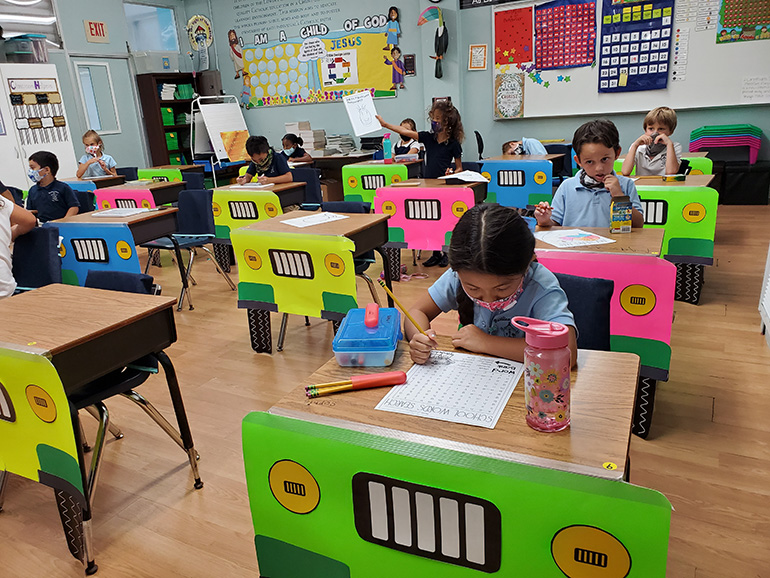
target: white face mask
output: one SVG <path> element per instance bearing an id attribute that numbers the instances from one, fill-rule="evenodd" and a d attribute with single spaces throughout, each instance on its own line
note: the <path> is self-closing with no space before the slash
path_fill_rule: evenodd
<path id="1" fill-rule="evenodd" d="M 40 173 L 41 168 L 36 170 L 32 168 L 28 169 L 28 176 L 32 181 L 36 182 L 36 183 L 41 181 L 44 177 Z"/>
<path id="2" fill-rule="evenodd" d="M 85 149 L 86 153 L 94 157 L 98 155 L 100 151 L 100 146 L 98 145 L 90 145 L 85 147 L 87 148 Z"/>

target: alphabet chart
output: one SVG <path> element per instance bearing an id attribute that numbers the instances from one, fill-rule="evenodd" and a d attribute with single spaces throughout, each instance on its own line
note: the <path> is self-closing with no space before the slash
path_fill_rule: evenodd
<path id="1" fill-rule="evenodd" d="M 523 372 L 523 364 L 514 361 L 455 352 L 434 350 L 429 361 L 423 365 L 414 365 L 407 373 L 407 383 L 393 388 L 374 409 L 493 429 Z"/>

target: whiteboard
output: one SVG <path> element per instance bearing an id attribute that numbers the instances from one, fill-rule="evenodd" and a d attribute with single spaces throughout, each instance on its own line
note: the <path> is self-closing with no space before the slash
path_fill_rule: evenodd
<path id="1" fill-rule="evenodd" d="M 221 132 L 248 131 L 240 106 L 234 96 L 228 96 L 216 98 L 233 99 L 225 102 L 210 104 L 199 103 L 199 108 L 211 145 L 219 161 L 228 161 L 228 154 L 221 136 Z M 196 129 L 198 128 L 198 122 L 196 122 Z M 198 134 L 196 130 L 196 143 Z"/>
<path id="2" fill-rule="evenodd" d="M 696 22 L 678 23 L 674 19 L 672 35 L 679 29 L 689 31 L 688 58 L 685 81 L 672 81 L 674 45 L 672 41 L 667 89 L 620 93 L 598 93 L 599 66 L 540 71 L 541 78 L 548 83 L 548 87 L 534 82 L 524 72 L 524 117 L 545 117 L 636 112 L 649 110 L 657 106 L 666 106 L 676 109 L 770 103 L 770 40 L 762 40 L 716 44 L 717 30 L 696 31 Z M 598 59 L 601 45 L 602 0 L 597 0 L 597 40 L 595 50 Z M 537 6 L 545 2 L 530 3 L 516 2 L 515 7 Z M 570 76 L 570 83 L 557 81 L 558 76 Z M 494 10 L 490 10 L 491 29 L 494 30 Z M 510 4 L 500 9 L 511 8 Z"/>

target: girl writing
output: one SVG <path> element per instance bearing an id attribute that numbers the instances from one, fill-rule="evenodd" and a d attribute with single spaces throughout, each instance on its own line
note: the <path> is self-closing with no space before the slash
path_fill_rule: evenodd
<path id="1" fill-rule="evenodd" d="M 116 168 L 117 164 L 114 158 L 104 153 L 104 142 L 95 130 L 89 130 L 82 136 L 82 141 L 85 147 L 86 154 L 81 157 L 78 162 L 78 168 L 76 174 L 77 178 L 84 179 L 106 176 L 117 176 Z"/>

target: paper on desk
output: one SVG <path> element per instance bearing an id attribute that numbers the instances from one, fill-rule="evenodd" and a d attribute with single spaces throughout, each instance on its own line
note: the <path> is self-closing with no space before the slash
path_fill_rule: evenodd
<path id="1" fill-rule="evenodd" d="M 458 179 L 467 182 L 489 182 L 489 179 L 488 179 L 479 173 L 474 171 L 466 170 L 460 172 L 442 176 L 438 177 L 440 179 Z"/>
<path id="2" fill-rule="evenodd" d="M 556 230 L 535 232 L 534 234 L 536 238 L 557 248 L 567 248 L 615 243 L 617 241 L 603 236 L 578 229 L 560 229 Z"/>
<path id="3" fill-rule="evenodd" d="M 392 388 L 375 408 L 379 410 L 489 428 L 494 428 L 523 372 L 523 364 L 514 361 L 455 352 L 433 350 L 428 362 L 423 365 L 414 365 L 407 373 L 407 383 Z"/>
<path id="4" fill-rule="evenodd" d="M 259 190 L 260 189 L 268 189 L 273 187 L 275 183 L 266 183 L 262 184 L 255 181 L 239 185 L 233 185 L 233 188 L 238 188 L 238 187 L 242 188 Z"/>
<path id="5" fill-rule="evenodd" d="M 284 223 L 295 227 L 302 228 L 349 218 L 347 215 L 345 215 L 329 212 L 322 212 L 307 216 L 299 217 L 282 221 Z"/>
<path id="6" fill-rule="evenodd" d="M 91 213 L 92 217 L 112 218 L 119 217 L 127 217 L 156 210 L 158 209 L 142 208 L 115 208 L 99 211 L 95 211 Z"/>
<path id="7" fill-rule="evenodd" d="M 361 91 L 343 97 L 343 101 L 354 131 L 355 136 L 360 136 L 375 132 L 382 128 L 376 118 L 377 112 L 370 92 L 366 91 Z"/>

